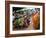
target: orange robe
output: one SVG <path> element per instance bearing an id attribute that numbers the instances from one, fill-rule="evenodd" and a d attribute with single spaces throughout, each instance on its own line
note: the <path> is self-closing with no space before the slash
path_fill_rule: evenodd
<path id="1" fill-rule="evenodd" d="M 33 22 L 33 26 L 35 29 L 38 28 L 38 23 L 39 25 L 40 18 L 38 13 L 37 13 L 33 15 L 32 18 Z"/>

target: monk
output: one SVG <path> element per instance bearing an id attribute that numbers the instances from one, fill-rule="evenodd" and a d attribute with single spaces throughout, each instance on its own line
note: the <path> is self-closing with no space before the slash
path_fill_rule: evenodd
<path id="1" fill-rule="evenodd" d="M 40 14 L 39 13 L 35 13 L 32 17 L 33 25 L 34 29 L 37 29 L 41 27 L 39 27 L 40 25 Z"/>

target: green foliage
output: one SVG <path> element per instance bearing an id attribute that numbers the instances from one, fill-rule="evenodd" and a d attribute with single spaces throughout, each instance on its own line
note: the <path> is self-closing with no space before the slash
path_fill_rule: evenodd
<path id="1" fill-rule="evenodd" d="M 22 26 L 23 25 L 23 21 L 20 17 L 19 19 L 16 19 L 16 25 Z"/>

